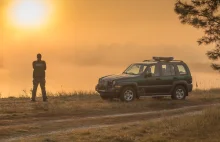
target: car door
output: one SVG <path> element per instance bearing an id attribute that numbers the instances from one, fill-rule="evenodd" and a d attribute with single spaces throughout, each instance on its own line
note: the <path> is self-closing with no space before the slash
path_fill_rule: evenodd
<path id="1" fill-rule="evenodd" d="M 152 75 L 153 76 L 149 76 L 145 78 L 145 95 L 149 95 L 156 94 L 160 93 L 160 90 L 157 89 L 161 87 L 158 87 L 161 85 L 160 72 L 160 68 L 159 64 L 155 64 L 157 65 L 149 65 L 146 71 L 146 75 L 147 74 L 151 73 Z"/>
<path id="2" fill-rule="evenodd" d="M 159 93 L 164 94 L 168 94 L 171 90 L 174 82 L 176 78 L 176 71 L 175 67 L 176 68 L 173 64 L 167 63 L 161 63 L 160 67 L 161 69 L 160 83 L 160 87 L 159 89 L 158 87 Z"/>

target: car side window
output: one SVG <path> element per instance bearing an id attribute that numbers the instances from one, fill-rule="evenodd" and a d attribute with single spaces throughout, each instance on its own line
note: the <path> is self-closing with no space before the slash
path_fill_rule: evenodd
<path id="1" fill-rule="evenodd" d="M 139 74 L 143 73 L 146 69 L 147 66 L 143 65 L 140 67 Z"/>
<path id="2" fill-rule="evenodd" d="M 182 65 L 177 65 L 178 70 L 180 75 L 186 75 L 187 73 L 185 67 Z"/>
<path id="3" fill-rule="evenodd" d="M 163 64 L 162 67 L 162 76 L 170 76 L 175 75 L 175 69 L 173 65 L 167 64 Z"/>
<path id="4" fill-rule="evenodd" d="M 154 65 L 152 65 L 147 68 L 147 73 L 152 73 L 152 76 L 160 76 L 159 71 L 159 70 L 158 66 Z"/>
<path id="5" fill-rule="evenodd" d="M 141 65 L 134 65 L 130 67 L 128 71 L 128 73 L 140 74 L 139 73 Z"/>

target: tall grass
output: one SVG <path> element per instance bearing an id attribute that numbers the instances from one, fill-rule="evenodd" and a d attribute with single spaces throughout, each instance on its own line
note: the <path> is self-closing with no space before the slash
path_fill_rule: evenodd
<path id="1" fill-rule="evenodd" d="M 98 95 L 98 93 L 94 91 L 75 91 L 71 92 L 61 91 L 62 92 L 50 93 L 52 92 L 47 92 L 47 95 L 53 97 L 58 97 L 73 96 L 87 96 L 85 95 L 91 96 Z"/>

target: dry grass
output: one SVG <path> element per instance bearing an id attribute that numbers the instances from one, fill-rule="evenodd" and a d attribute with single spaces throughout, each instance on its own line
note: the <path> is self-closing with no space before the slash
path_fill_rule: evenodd
<path id="1" fill-rule="evenodd" d="M 100 98 L 98 94 L 94 92 L 75 92 L 71 93 L 61 92 L 55 94 L 49 93 L 49 103 L 43 103 L 41 97 L 36 99 L 39 100 L 35 103 L 30 102 L 30 98 L 23 96 L 19 98 L 12 97 L 0 99 L 0 118 L 12 119 L 22 117 L 20 118 L 47 116 L 67 116 L 72 115 L 76 116 L 99 115 L 121 113 L 155 110 L 166 109 L 178 108 L 184 106 L 196 105 L 201 104 L 212 103 L 216 103 L 220 102 L 220 89 L 213 89 L 209 90 L 196 90 L 190 94 L 188 98 L 184 101 L 177 101 L 171 100 L 170 97 L 158 100 L 150 98 L 145 98 L 129 103 L 120 102 L 119 100 L 109 101 L 104 101 Z"/>
<path id="2" fill-rule="evenodd" d="M 22 134 L 25 134 L 30 131 L 33 132 L 40 132 L 43 127 L 45 131 L 51 131 L 47 127 L 56 130 L 59 126 L 49 124 L 35 125 L 31 126 L 27 125 L 22 125 L 28 122 L 40 122 L 52 120 L 70 118 L 70 117 L 79 118 L 90 116 L 108 115 L 113 114 L 135 112 L 143 112 L 157 110 L 180 108 L 186 106 L 220 103 L 220 89 L 200 90 L 197 89 L 193 91 L 185 101 L 176 101 L 169 98 L 159 99 L 145 98 L 129 103 L 120 102 L 119 100 L 109 101 L 103 101 L 96 92 L 75 92 L 71 93 L 61 92 L 55 94 L 49 93 L 49 102 L 45 103 L 42 102 L 42 97 L 36 99 L 39 100 L 35 103 L 30 102 L 30 99 L 27 94 L 21 94 L 21 96 L 17 98 L 13 97 L 5 98 L 0 98 L 0 126 L 1 132 L 0 136 L 18 136 Z M 219 118 L 220 112 L 216 109 L 210 109 L 201 116 L 181 118 L 181 119 L 164 120 L 163 123 L 151 123 L 143 122 L 140 124 L 113 127 L 109 129 L 100 129 L 94 130 L 78 131 L 65 135 L 54 135 L 32 139 L 34 141 L 83 141 L 100 142 L 104 141 L 115 142 L 158 141 L 170 141 L 168 140 L 176 141 L 176 137 L 180 138 L 181 141 L 187 141 L 185 137 L 191 136 L 193 141 L 197 140 L 197 139 L 193 137 L 189 131 L 194 130 L 192 134 L 197 134 L 199 139 L 204 127 L 211 132 L 213 131 L 207 127 L 212 127 L 219 124 L 215 123 Z M 69 124 L 68 123 L 58 128 L 67 128 Z M 104 121 L 96 120 L 104 123 L 105 121 L 109 122 L 114 120 L 108 119 Z M 180 135 L 183 130 L 183 136 Z M 75 125 L 75 121 L 71 123 Z M 23 126 L 16 126 L 20 124 Z M 212 123 L 208 121 L 214 121 Z M 84 125 L 80 123 L 79 125 Z"/>
<path id="3" fill-rule="evenodd" d="M 187 116 L 176 118 L 165 119 L 159 122 L 150 122 L 144 121 L 140 123 L 136 123 L 128 125 L 118 125 L 113 127 L 107 128 L 103 128 L 83 130 L 77 130 L 70 133 L 64 134 L 53 134 L 45 136 L 34 138 L 30 138 L 25 140 L 26 141 L 48 141 L 59 142 L 63 141 L 70 142 L 68 141 L 81 142 L 140 142 L 187 142 L 191 141 L 196 142 L 218 142 L 220 138 L 219 132 L 220 130 L 220 108 L 219 107 L 215 108 L 209 108 L 200 115 L 192 116 Z M 24 140 L 22 139 L 18 141 L 24 141 Z"/>

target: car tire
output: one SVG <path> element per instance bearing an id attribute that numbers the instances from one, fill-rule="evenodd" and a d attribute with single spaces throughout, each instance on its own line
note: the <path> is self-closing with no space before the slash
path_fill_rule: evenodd
<path id="1" fill-rule="evenodd" d="M 133 101 L 136 97 L 136 93 L 134 89 L 131 87 L 125 87 L 122 91 L 120 95 L 120 100 L 124 102 L 129 102 Z"/>
<path id="2" fill-rule="evenodd" d="M 172 99 L 177 100 L 184 100 L 186 96 L 187 93 L 185 87 L 180 85 L 178 86 L 176 86 L 171 97 Z"/>

